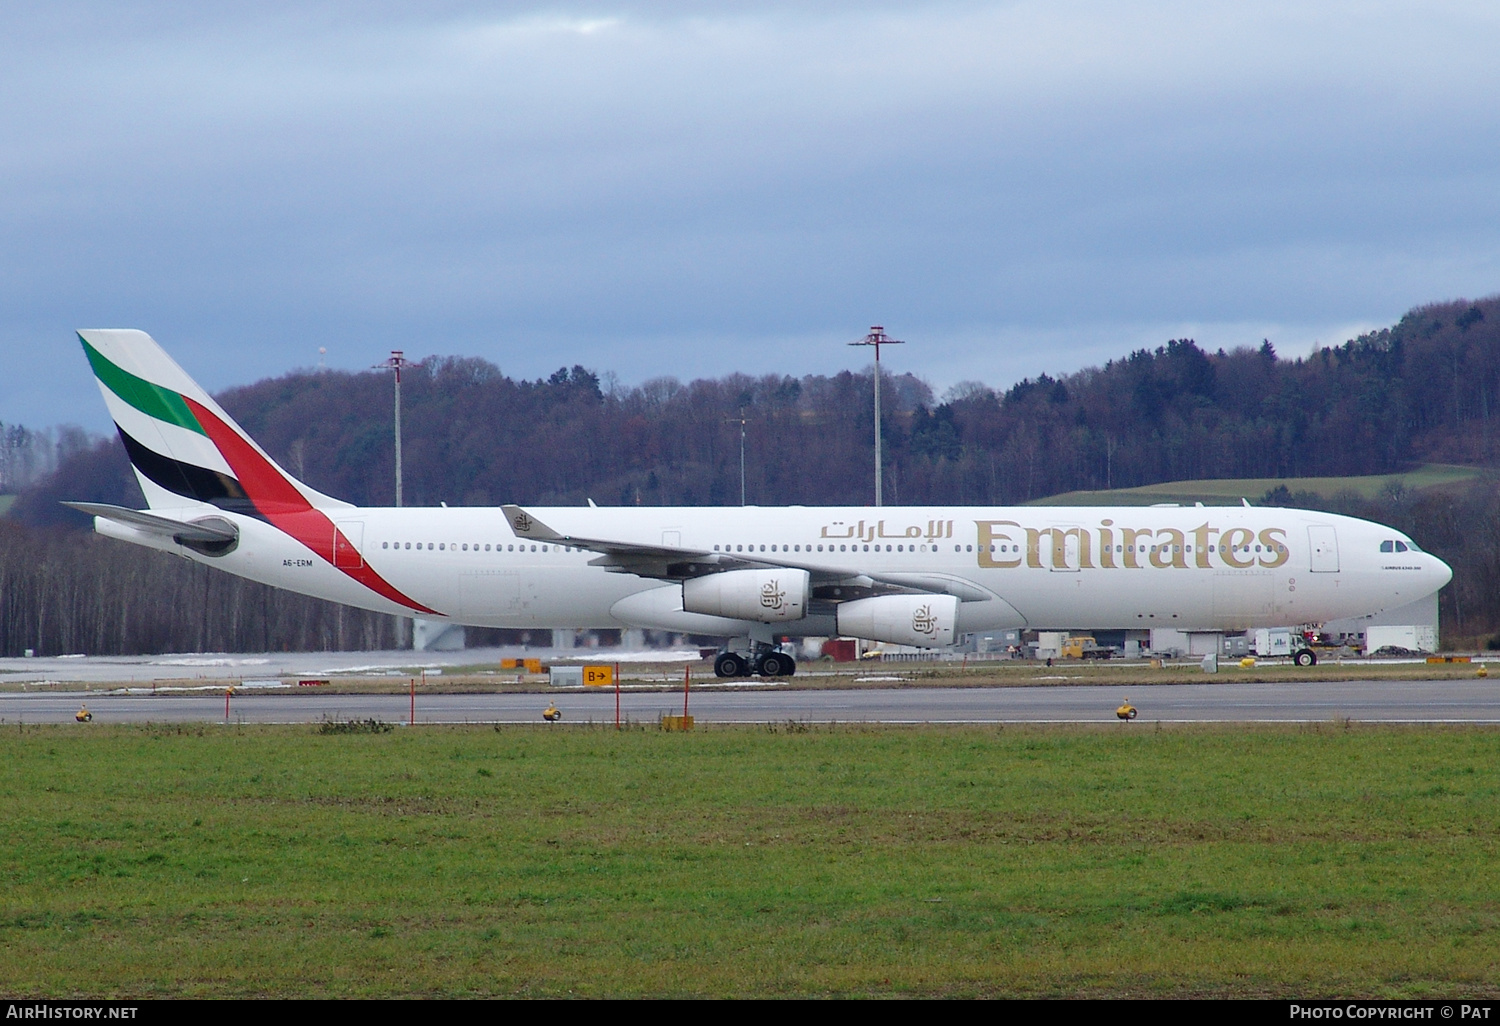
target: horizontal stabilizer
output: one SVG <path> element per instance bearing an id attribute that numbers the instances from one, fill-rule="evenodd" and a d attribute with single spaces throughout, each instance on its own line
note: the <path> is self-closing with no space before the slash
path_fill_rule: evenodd
<path id="1" fill-rule="evenodd" d="M 237 540 L 238 532 L 232 525 L 218 526 L 227 522 L 220 520 L 214 523 L 189 523 L 113 505 L 82 502 L 63 502 L 62 504 L 86 514 L 127 524 L 139 530 L 185 542 L 214 543 L 229 543 Z"/>

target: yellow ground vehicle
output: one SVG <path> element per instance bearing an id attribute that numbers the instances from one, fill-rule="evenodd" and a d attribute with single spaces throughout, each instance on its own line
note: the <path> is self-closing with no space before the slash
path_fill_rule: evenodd
<path id="1" fill-rule="evenodd" d="M 1098 645 L 1095 638 L 1089 635 L 1068 636 L 1064 641 L 1060 651 L 1061 656 L 1065 658 L 1082 659 L 1109 659 L 1114 655 L 1114 649 Z"/>

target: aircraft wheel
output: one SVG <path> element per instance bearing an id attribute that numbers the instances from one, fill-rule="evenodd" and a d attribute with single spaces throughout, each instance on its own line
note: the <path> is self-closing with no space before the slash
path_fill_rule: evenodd
<path id="1" fill-rule="evenodd" d="M 790 657 L 778 652 L 769 652 L 761 659 L 759 669 L 762 676 L 769 677 L 776 677 L 789 676 L 795 671 L 794 662 Z"/>
<path id="2" fill-rule="evenodd" d="M 1304 649 L 1297 652 L 1294 657 L 1295 664 L 1302 667 L 1309 667 L 1317 664 L 1317 660 L 1316 654 L 1311 649 Z"/>
<path id="3" fill-rule="evenodd" d="M 745 660 L 733 652 L 726 652 L 721 654 L 716 658 L 714 666 L 716 676 L 721 678 L 740 677 L 748 676 L 749 670 Z"/>

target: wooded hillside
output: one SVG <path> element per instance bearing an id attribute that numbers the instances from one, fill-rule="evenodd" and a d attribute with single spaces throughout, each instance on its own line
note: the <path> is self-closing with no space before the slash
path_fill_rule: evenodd
<path id="1" fill-rule="evenodd" d="M 885 376 L 886 503 L 1009 504 L 1070 490 L 1126 487 L 1189 478 L 1381 474 L 1425 460 L 1490 466 L 1496 455 L 1490 420 L 1500 384 L 1500 297 L 1418 307 L 1392 327 L 1296 359 L 1281 359 L 1270 345 L 1207 353 L 1191 340 L 1172 340 L 1093 369 L 1023 381 L 1002 392 L 971 381 L 940 398 L 911 373 Z M 481 359 L 431 356 L 403 377 L 405 499 L 408 505 L 572 504 L 727 505 L 739 502 L 739 417 L 746 416 L 746 495 L 751 504 L 866 504 L 873 499 L 869 373 L 681 381 L 663 377 L 636 387 L 612 386 L 584 367 L 561 368 L 547 380 L 516 380 Z M 96 651 L 262 647 L 336 647 L 338 613 L 302 611 L 295 632 L 261 621 L 291 598 L 234 599 L 230 621 L 161 633 L 47 626 L 21 605 L 59 600 L 32 578 L 41 571 L 27 553 L 47 552 L 47 573 L 78 572 L 100 616 L 110 616 L 115 559 L 168 568 L 146 591 L 254 587 L 225 579 L 194 584 L 205 571 L 99 539 L 34 533 L 85 524 L 57 501 L 81 499 L 140 505 L 139 493 L 117 439 L 68 450 L 56 472 L 20 493 L 0 541 L 5 600 L 0 652 L 62 651 L 74 644 Z M 304 371 L 230 390 L 218 400 L 287 469 L 322 491 L 359 504 L 391 504 L 393 497 L 392 385 L 389 374 Z M 1460 577 L 1444 599 L 1445 628 L 1473 635 L 1500 627 L 1500 557 L 1472 550 L 1488 545 L 1500 508 L 1487 478 L 1461 495 L 1393 496 L 1372 505 L 1348 496 L 1302 496 L 1300 500 L 1392 522 L 1457 565 Z M 363 622 L 337 645 L 389 644 L 386 625 Z"/>

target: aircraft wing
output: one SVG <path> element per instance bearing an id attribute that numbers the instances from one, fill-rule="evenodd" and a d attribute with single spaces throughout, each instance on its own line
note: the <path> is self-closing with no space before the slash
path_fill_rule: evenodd
<path id="1" fill-rule="evenodd" d="M 504 505 L 507 520 L 517 537 L 571 546 L 601 554 L 589 563 L 616 573 L 627 573 L 651 579 L 682 580 L 734 569 L 764 569 L 784 567 L 809 571 L 817 597 L 849 599 L 878 594 L 917 592 L 954 595 L 962 601 L 988 601 L 999 596 L 966 580 L 941 573 L 850 572 L 850 569 L 791 558 L 786 554 L 746 556 L 739 554 L 662 546 L 570 535 L 556 531 L 517 505 Z"/>
<path id="2" fill-rule="evenodd" d="M 239 533 L 231 526 L 221 527 L 213 522 L 186 522 L 144 512 L 107 504 L 80 502 L 63 502 L 62 504 L 86 514 L 126 524 L 144 532 L 178 540 L 205 543 L 222 543 L 236 541 Z"/>

